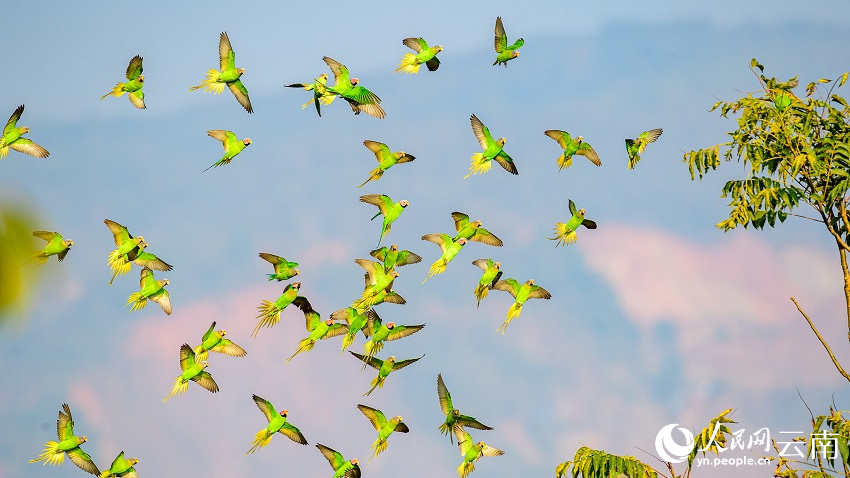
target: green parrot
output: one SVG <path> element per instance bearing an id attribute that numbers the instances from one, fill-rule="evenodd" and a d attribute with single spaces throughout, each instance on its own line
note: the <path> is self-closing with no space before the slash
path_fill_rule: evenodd
<path id="1" fill-rule="evenodd" d="M 204 388 L 213 393 L 218 392 L 219 388 L 215 381 L 210 374 L 204 370 L 208 367 L 208 362 L 204 361 L 196 362 L 193 350 L 188 344 L 183 344 L 180 349 L 180 366 L 183 373 L 176 378 L 170 394 L 163 399 L 163 403 L 173 396 L 181 394 L 187 391 L 189 380 L 194 381 Z"/>
<path id="2" fill-rule="evenodd" d="M 321 444 L 315 445 L 327 460 L 335 472 L 332 478 L 361 478 L 361 473 L 357 459 L 345 460 L 341 454 L 330 448 Z"/>
<path id="3" fill-rule="evenodd" d="M 57 255 L 58 262 L 62 262 L 73 244 L 73 240 L 65 240 L 62 235 L 57 232 L 43 231 L 34 231 L 32 235 L 48 242 L 46 246 L 40 251 L 36 252 L 31 262 L 41 265 L 45 264 L 50 256 Z"/>
<path id="4" fill-rule="evenodd" d="M 205 80 L 199 85 L 190 87 L 188 91 L 192 91 L 202 88 L 206 91 L 216 94 L 220 94 L 226 85 L 234 95 L 238 101 L 248 113 L 253 113 L 253 111 L 246 87 L 242 83 L 240 78 L 245 72 L 245 68 L 235 68 L 235 54 L 225 31 L 220 34 L 219 50 L 220 64 L 220 71 L 213 69 L 208 70 Z"/>
<path id="5" fill-rule="evenodd" d="M 153 254 L 146 251 L 147 244 L 142 236 L 133 237 L 125 226 L 106 218 L 104 222 L 112 234 L 117 249 L 111 252 L 108 258 L 108 263 L 113 271 L 113 275 L 109 283 L 111 285 L 117 275 L 129 272 L 132 263 L 144 267 L 159 271 L 169 271 L 174 268 L 163 261 Z"/>
<path id="6" fill-rule="evenodd" d="M 424 354 L 418 358 L 407 359 L 401 361 L 397 361 L 395 356 L 391 356 L 384 360 L 373 357 L 369 357 L 349 351 L 354 356 L 368 365 L 378 370 L 378 375 L 370 384 L 371 388 L 363 396 L 368 396 L 377 388 L 382 388 L 385 380 L 391 372 L 401 369 L 415 362 L 424 357 Z"/>
<path id="7" fill-rule="evenodd" d="M 290 262 L 279 256 L 273 254 L 260 252 L 259 257 L 274 265 L 274 274 L 267 274 L 269 281 L 274 280 L 280 281 L 287 280 L 299 274 L 301 272 L 296 268 L 299 264 L 294 262 Z"/>
<path id="8" fill-rule="evenodd" d="M 517 175 L 518 171 L 511 157 L 502 150 L 507 140 L 503 137 L 498 140 L 494 140 L 488 128 L 473 114 L 471 118 L 472 129 L 483 151 L 480 153 L 474 153 L 471 158 L 469 173 L 463 178 L 465 179 L 474 174 L 485 173 L 489 171 L 492 165 L 491 160 L 495 159 L 504 169 L 512 174 Z"/>
<path id="9" fill-rule="evenodd" d="M 286 360 L 286 364 L 299 353 L 311 350 L 318 340 L 323 340 L 340 335 L 348 333 L 348 324 L 336 323 L 333 318 L 322 320 L 319 313 L 314 310 L 307 299 L 298 299 L 292 302 L 304 313 L 306 322 L 306 329 L 309 333 L 308 337 L 300 341 L 299 346 L 293 355 Z"/>
<path id="10" fill-rule="evenodd" d="M 379 213 L 375 214 L 372 219 L 373 220 L 379 215 L 383 215 L 383 222 L 381 232 L 378 243 L 378 247 L 382 240 L 391 229 L 391 225 L 409 205 L 409 200 L 404 200 L 394 203 L 390 197 L 386 195 L 371 194 L 360 197 L 360 201 L 374 205 L 379 208 Z"/>
<path id="11" fill-rule="evenodd" d="M 400 415 L 388 420 L 380 410 L 372 408 L 358 403 L 357 407 L 369 420 L 374 428 L 378 431 L 378 437 L 371 447 L 373 453 L 369 461 L 378 455 L 386 449 L 388 437 L 395 431 L 403 433 L 409 432 L 409 428 L 404 424 Z"/>
<path id="12" fill-rule="evenodd" d="M 121 97 L 124 93 L 128 93 L 128 97 L 131 103 L 136 107 L 140 109 L 145 109 L 144 96 L 142 89 L 144 85 L 145 78 L 143 74 L 142 57 L 137 55 L 130 60 L 126 73 L 126 78 L 128 81 L 124 83 L 117 83 L 110 92 L 100 98 L 102 100 L 108 96 Z"/>
<path id="13" fill-rule="evenodd" d="M 358 331 L 363 331 L 364 336 L 368 338 L 368 332 L 367 327 L 369 318 L 376 316 L 374 309 L 369 309 L 362 313 L 353 307 L 349 307 L 345 309 L 340 309 L 331 314 L 331 318 L 338 320 L 343 320 L 347 323 L 348 327 L 346 334 L 342 341 L 341 353 L 345 351 L 353 342 Z"/>
<path id="14" fill-rule="evenodd" d="M 360 304 L 357 300 L 355 303 L 358 303 L 358 306 L 353 306 L 357 312 L 361 313 L 365 312 L 367 308 L 375 306 L 385 302 L 402 305 L 406 303 L 406 300 L 396 292 L 391 290 L 383 289 L 364 304 Z M 365 276 L 367 281 L 367 287 L 368 285 L 368 272 Z"/>
<path id="15" fill-rule="evenodd" d="M 495 262 L 491 259 L 479 259 L 472 262 L 472 264 L 484 270 L 478 284 L 475 289 L 474 294 L 477 299 L 477 307 L 480 307 L 480 302 L 488 295 L 489 291 L 493 289 L 495 285 L 499 280 L 502 274 L 500 267 L 500 262 Z"/>
<path id="16" fill-rule="evenodd" d="M 648 144 L 656 141 L 663 131 L 662 128 L 656 128 L 642 133 L 635 139 L 625 139 L 626 149 L 629 159 L 627 166 L 629 169 L 633 169 L 640 160 L 640 153 L 642 153 Z"/>
<path id="17" fill-rule="evenodd" d="M 437 274 L 442 274 L 445 270 L 448 263 L 456 256 L 463 246 L 467 244 L 467 239 L 462 237 L 455 241 L 447 234 L 429 234 L 422 236 L 422 239 L 432 242 L 440 246 L 442 253 L 441 257 L 431 265 L 428 275 L 422 283 L 423 285 L 427 279 Z"/>
<path id="18" fill-rule="evenodd" d="M 125 459 L 123 450 L 113 461 L 109 470 L 106 470 L 99 474 L 99 478 L 110 478 L 114 477 L 121 478 L 137 478 L 137 473 L 133 467 L 140 461 L 136 458 Z"/>
<path id="19" fill-rule="evenodd" d="M 328 91 L 332 93 L 340 96 L 348 102 L 356 116 L 362 111 L 376 118 L 382 119 L 387 115 L 380 105 L 381 101 L 379 97 L 369 90 L 359 85 L 359 80 L 356 78 L 350 78 L 349 70 L 346 66 L 329 57 L 326 56 L 322 58 L 330 68 L 334 75 L 335 85 L 328 87 Z"/>
<path id="20" fill-rule="evenodd" d="M 464 460 L 458 468 L 457 471 L 460 478 L 466 478 L 468 474 L 474 471 L 474 462 L 484 456 L 500 456 L 504 454 L 504 451 L 498 449 L 490 446 L 483 442 L 473 443 L 471 436 L 463 429 L 461 425 L 457 424 L 453 427 L 453 432 L 457 438 L 460 452 Z"/>
<path id="21" fill-rule="evenodd" d="M 226 334 L 225 330 L 214 331 L 216 323 L 214 320 L 209 328 L 203 336 L 201 345 L 194 347 L 195 359 L 199 361 L 203 361 L 207 359 L 210 351 L 224 354 L 235 357 L 242 357 L 248 354 L 243 348 L 228 339 L 224 338 Z"/>
<path id="22" fill-rule="evenodd" d="M 585 218 L 585 209 L 581 209 L 577 210 L 573 201 L 568 199 L 568 204 L 569 210 L 572 216 L 567 223 L 556 223 L 554 229 L 555 237 L 548 238 L 546 239 L 557 240 L 556 247 L 562 244 L 568 245 L 576 242 L 577 238 L 576 232 L 579 226 L 583 226 L 589 229 L 596 229 L 597 225 L 594 221 Z"/>
<path id="23" fill-rule="evenodd" d="M 560 130 L 545 130 L 544 134 L 556 141 L 564 151 L 557 159 L 559 171 L 572 165 L 573 156 L 576 154 L 584 156 L 598 167 L 602 165 L 601 160 L 596 152 L 588 143 L 584 142 L 583 136 L 577 136 L 574 140 L 568 132 Z"/>
<path id="24" fill-rule="evenodd" d="M 368 358 L 374 357 L 382 348 L 385 341 L 394 341 L 411 335 L 419 331 L 426 325 L 424 324 L 408 326 L 404 325 L 398 325 L 394 322 L 389 322 L 384 324 L 378 315 L 375 313 L 367 319 L 366 334 L 369 339 L 364 345 L 363 349 Z M 365 362 L 363 368 L 365 369 L 366 365 Z"/>
<path id="25" fill-rule="evenodd" d="M 371 251 L 369 255 L 383 262 L 384 269 L 387 273 L 392 270 L 397 266 L 400 267 L 407 265 L 421 262 L 422 257 L 408 250 L 399 250 L 397 245 L 393 244 L 390 248 L 384 247 Z"/>
<path id="26" fill-rule="evenodd" d="M 250 138 L 246 138 L 239 140 L 233 132 L 225 130 L 208 130 L 208 136 L 222 142 L 225 151 L 225 155 L 221 159 L 204 170 L 204 172 L 214 167 L 218 167 L 222 165 L 229 164 L 233 158 L 243 151 L 248 145 L 252 144 L 252 140 Z"/>
<path id="27" fill-rule="evenodd" d="M 256 433 L 252 446 L 245 454 L 252 453 L 265 446 L 270 442 L 275 433 L 280 433 L 293 441 L 302 445 L 307 445 L 308 442 L 298 428 L 287 422 L 288 410 L 285 409 L 278 413 L 275 409 L 272 403 L 254 394 L 252 397 L 257 406 L 269 422 L 267 426 Z"/>
<path id="28" fill-rule="evenodd" d="M 402 151 L 396 152 L 391 152 L 386 144 L 370 140 L 366 140 L 362 143 L 374 153 L 378 162 L 378 167 L 371 171 L 368 179 L 357 188 L 359 188 L 372 180 L 379 180 L 385 171 L 395 164 L 399 164 L 413 161 L 415 157 Z"/>
<path id="29" fill-rule="evenodd" d="M 518 49 L 524 45 L 524 41 L 521 37 L 512 44 L 513 45 L 508 46 L 506 33 L 502 23 L 501 17 L 497 17 L 495 25 L 494 48 L 497 53 L 497 57 L 493 65 L 502 64 L 506 67 L 508 61 L 518 57 L 519 53 Z"/>
<path id="30" fill-rule="evenodd" d="M 259 307 L 258 305 L 259 314 L 256 318 L 260 319 L 253 332 L 252 337 L 256 338 L 257 334 L 261 327 L 272 327 L 280 322 L 280 313 L 290 304 L 300 297 L 300 299 L 307 300 L 302 297 L 297 295 L 301 286 L 301 282 L 293 282 L 285 287 L 281 295 L 273 302 L 264 299 Z"/>
<path id="31" fill-rule="evenodd" d="M 38 459 L 29 460 L 29 463 L 35 463 L 43 460 L 44 464 L 59 465 L 63 463 L 66 453 L 74 464 L 84 471 L 97 476 L 100 472 L 89 455 L 79 447 L 88 441 L 87 437 L 74 435 L 74 422 L 68 404 L 62 404 L 63 411 L 59 411 L 57 425 L 58 442 L 54 441 L 46 441 L 44 450 Z"/>
<path id="32" fill-rule="evenodd" d="M 461 414 L 459 410 L 454 408 L 452 403 L 451 396 L 440 374 L 438 374 L 437 383 L 437 389 L 440 406 L 442 412 L 445 416 L 445 421 L 438 428 L 443 435 L 449 436 L 452 443 L 454 438 L 452 437 L 450 432 L 456 426 L 460 426 L 478 429 L 479 430 L 492 430 L 492 428 L 481 423 L 473 417 Z"/>
<path id="33" fill-rule="evenodd" d="M 0 160 L 7 156 L 9 148 L 22 153 L 39 158 L 47 158 L 50 154 L 45 148 L 22 136 L 31 130 L 27 127 L 16 127 L 17 122 L 23 114 L 25 106 L 20 104 L 13 113 L 7 123 L 0 138 Z"/>
<path id="34" fill-rule="evenodd" d="M 383 266 L 377 262 L 364 259 L 355 259 L 355 262 L 366 270 L 366 283 L 360 299 L 354 301 L 351 306 L 358 310 L 363 310 L 374 305 L 373 300 L 382 291 L 391 292 L 394 280 L 399 276 L 398 272 L 394 270 L 386 273 Z"/>
<path id="35" fill-rule="evenodd" d="M 456 211 L 451 214 L 454 220 L 457 233 L 451 240 L 457 241 L 461 238 L 476 242 L 498 247 L 502 247 L 503 243 L 499 238 L 486 229 L 481 227 L 482 223 L 479 219 L 470 223 L 468 214 Z"/>
<path id="36" fill-rule="evenodd" d="M 404 73 L 413 74 L 418 73 L 420 66 L 425 63 L 429 71 L 435 71 L 440 67 L 440 62 L 436 55 L 444 49 L 439 45 L 431 48 L 423 38 L 410 37 L 403 40 L 402 44 L 416 52 L 416 54 L 408 53 L 404 55 L 399 65 L 395 72 L 403 71 Z"/>
<path id="37" fill-rule="evenodd" d="M 295 88 L 301 88 L 307 91 L 313 91 L 313 99 L 302 105 L 302 110 L 304 109 L 312 103 L 314 103 L 318 114 L 321 118 L 321 113 L 320 104 L 322 103 L 328 106 L 333 100 L 337 96 L 328 90 L 327 83 L 328 75 L 323 73 L 311 84 L 295 84 L 285 85 L 286 87 Z"/>
<path id="38" fill-rule="evenodd" d="M 543 288 L 534 284 L 534 280 L 530 279 L 521 285 L 514 278 L 499 281 L 494 285 L 494 289 L 509 292 L 516 300 L 510 307 L 507 313 L 506 320 L 497 330 L 501 330 L 503 336 L 507 327 L 512 319 L 520 316 L 523 304 L 526 300 L 538 298 L 547 300 L 551 298 L 551 294 Z"/>
<path id="39" fill-rule="evenodd" d="M 155 280 L 153 271 L 146 267 L 142 269 L 140 276 L 140 291 L 131 294 L 128 298 L 126 305 L 132 305 L 131 311 L 143 309 L 147 305 L 147 301 L 150 300 L 157 302 L 161 307 L 164 312 L 169 316 L 172 312 L 172 307 L 168 291 L 164 287 L 169 284 L 168 279 Z"/>

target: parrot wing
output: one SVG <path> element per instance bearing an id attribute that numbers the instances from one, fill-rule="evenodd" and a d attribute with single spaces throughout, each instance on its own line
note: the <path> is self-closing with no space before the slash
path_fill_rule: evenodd
<path id="1" fill-rule="evenodd" d="M 16 128 L 16 124 L 22 115 L 25 107 L 24 105 L 19 105 L 10 117 L 3 131 L 4 136 L 9 133 L 12 129 Z"/>
<path id="2" fill-rule="evenodd" d="M 384 414 L 379 410 L 366 406 L 367 405 L 358 404 L 357 406 L 360 411 L 368 418 L 370 422 L 376 430 L 379 430 L 386 424 L 387 420 Z"/>
<path id="3" fill-rule="evenodd" d="M 488 146 L 494 142 L 494 140 L 488 128 L 473 114 L 470 119 L 473 132 L 478 140 L 480 145 L 482 149 L 486 149 Z"/>
<path id="4" fill-rule="evenodd" d="M 257 406 L 264 415 L 269 423 L 278 414 L 274 407 L 272 403 L 265 399 L 254 394 L 252 398 Z"/>
<path id="5" fill-rule="evenodd" d="M 438 397 L 442 413 L 447 415 L 453 408 L 451 396 L 440 374 L 438 374 L 437 383 L 437 387 Z"/>
<path id="6" fill-rule="evenodd" d="M 560 130 L 545 130 L 544 134 L 556 141 L 562 149 L 566 149 L 567 145 L 571 142 L 571 138 L 568 132 Z"/>
<path id="7" fill-rule="evenodd" d="M 127 80 L 133 80 L 138 78 L 142 74 L 143 70 L 142 64 L 143 58 L 137 54 L 135 57 L 131 59 L 128 65 L 126 72 L 126 76 Z"/>
<path id="8" fill-rule="evenodd" d="M 509 279 L 497 281 L 493 289 L 509 292 L 515 299 L 521 285 L 514 279 L 510 278 Z"/>

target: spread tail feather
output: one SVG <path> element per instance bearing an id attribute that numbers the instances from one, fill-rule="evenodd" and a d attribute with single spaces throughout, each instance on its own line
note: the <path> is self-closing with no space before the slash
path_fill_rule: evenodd
<path id="1" fill-rule="evenodd" d="M 430 267 L 428 275 L 422 283 L 423 284 L 431 277 L 437 274 L 441 274 L 445 271 L 447 264 L 446 260 L 440 259 L 433 263 Z"/>
<path id="2" fill-rule="evenodd" d="M 29 463 L 35 463 L 39 461 L 44 461 L 44 464 L 58 465 L 64 462 L 65 453 L 58 449 L 58 442 L 52 441 L 47 441 L 45 444 L 45 448 L 39 457 L 35 459 L 29 460 Z"/>
<path id="3" fill-rule="evenodd" d="M 379 168 L 376 168 L 370 172 L 370 177 L 364 182 L 360 185 L 357 187 L 359 188 L 368 183 L 369 181 L 374 180 L 379 180 L 381 177 L 384 171 Z"/>
<path id="4" fill-rule="evenodd" d="M 45 264 L 50 256 L 47 255 L 43 252 L 39 251 L 34 254 L 33 258 L 28 261 L 28 263 L 32 262 L 40 266 Z"/>
<path id="5" fill-rule="evenodd" d="M 258 308 L 261 313 L 257 316 L 260 320 L 252 333 L 252 337 L 256 338 L 258 332 L 261 327 L 271 327 L 279 323 L 280 317 L 280 311 L 275 307 L 274 303 L 264 299 L 262 303 Z"/>
<path id="6" fill-rule="evenodd" d="M 171 391 L 169 395 L 162 400 L 164 403 L 173 396 L 181 394 L 185 392 L 188 388 L 188 381 L 183 381 L 182 376 L 178 376 L 175 380 L 174 384 Z"/>
<path id="7" fill-rule="evenodd" d="M 217 81 L 220 75 L 219 70 L 211 69 L 207 71 L 206 78 L 200 85 L 194 86 L 189 88 L 189 91 L 194 91 L 198 89 L 203 88 L 205 92 L 213 92 L 214 94 L 218 94 L 222 93 L 225 87 L 225 83 Z"/>
<path id="8" fill-rule="evenodd" d="M 416 55 L 410 53 L 406 53 L 403 57 L 399 65 L 399 67 L 393 72 L 397 72 L 401 71 L 408 74 L 414 74 L 418 73 L 421 64 L 416 62 Z"/>
<path id="9" fill-rule="evenodd" d="M 125 306 L 132 304 L 130 311 L 139 310 L 145 308 L 147 304 L 147 298 L 143 296 L 141 292 L 135 292 L 130 295 Z"/>
<path id="10" fill-rule="evenodd" d="M 200 346 L 195 347 L 194 351 L 195 355 L 195 359 L 196 363 L 201 362 L 207 360 L 209 353 L 209 351 L 203 349 L 202 345 L 198 345 Z"/>
<path id="11" fill-rule="evenodd" d="M 379 437 L 372 445 L 373 453 L 369 461 L 373 458 L 377 456 L 385 450 L 387 446 L 387 440 L 381 440 Z"/>
<path id="12" fill-rule="evenodd" d="M 568 168 L 572 165 L 573 157 L 573 156 L 566 157 L 563 153 L 562 155 L 558 157 L 557 162 L 559 169 L 559 173 L 561 169 Z"/>
<path id="13" fill-rule="evenodd" d="M 482 174 L 487 172 L 491 169 L 492 163 L 492 159 L 485 159 L 482 153 L 475 153 L 471 156 L 469 172 L 464 178 L 465 179 L 474 174 Z"/>
<path id="14" fill-rule="evenodd" d="M 380 377 L 380 375 L 373 379 L 370 384 L 371 388 L 364 394 L 364 396 L 368 396 L 377 388 L 382 388 L 385 380 Z"/>
<path id="15" fill-rule="evenodd" d="M 254 441 L 252 443 L 252 447 L 244 454 L 253 453 L 259 449 L 268 445 L 272 438 L 274 434 L 269 434 L 265 428 L 256 433 Z"/>
<path id="16" fill-rule="evenodd" d="M 480 302 L 489 294 L 489 288 L 487 284 L 479 284 L 476 288 L 474 293 L 477 299 L 477 306 L 481 307 L 480 306 Z"/>
<path id="17" fill-rule="evenodd" d="M 126 92 L 123 90 L 124 84 L 124 83 L 119 83 L 114 86 L 110 92 L 104 95 L 99 99 L 103 100 L 105 97 L 110 96 L 120 97 Z"/>
<path id="18" fill-rule="evenodd" d="M 287 364 L 291 360 L 297 355 L 302 352 L 310 351 L 315 344 L 315 340 L 308 337 L 300 341 L 299 346 L 293 355 L 289 357 L 286 361 Z"/>
<path id="19" fill-rule="evenodd" d="M 577 242 L 577 236 L 576 231 L 569 230 L 566 223 L 556 223 L 554 229 L 555 237 L 550 237 L 546 239 L 557 240 L 556 247 L 560 245 L 567 245 Z"/>
<path id="20" fill-rule="evenodd" d="M 355 339 L 357 330 L 353 332 L 355 333 L 348 332 L 344 337 L 342 341 L 342 345 L 341 349 L 343 353 L 351 344 L 352 344 Z"/>
<path id="21" fill-rule="evenodd" d="M 474 462 L 465 461 L 457 468 L 458 476 L 461 478 L 466 478 L 474 469 Z"/>

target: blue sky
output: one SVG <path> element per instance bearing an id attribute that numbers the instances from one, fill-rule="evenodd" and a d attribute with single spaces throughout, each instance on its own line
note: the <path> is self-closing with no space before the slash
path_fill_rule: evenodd
<path id="1" fill-rule="evenodd" d="M 70 462 L 51 470 L 28 463 L 55 434 L 54 421 L 62 403 L 69 402 L 86 449 L 103 469 L 121 451 L 138 458 L 142 476 L 257 474 L 285 469 L 309 477 L 330 476 L 330 468 L 313 445 L 320 442 L 365 463 L 375 433 L 355 407 L 358 402 L 404 417 L 412 432 L 391 438 L 387 452 L 363 467 L 366 476 L 395 476 L 409 469 L 453 477 L 461 456 L 440 433 L 435 375 L 441 372 L 458 408 L 495 428 L 472 436 L 506 451 L 506 456 L 478 461 L 476 476 L 546 475 L 583 445 L 658 463 L 635 447 L 652 451 L 656 432 L 671 422 L 695 430 L 731 406 L 740 429 L 803 430 L 810 421 L 797 389 L 816 413 L 846 399 L 845 385 L 788 299 L 796 296 L 839 350 L 844 337 L 840 273 L 833 246 L 816 224 L 793 219 L 776 230 L 720 232 L 713 227 L 727 212 L 719 187 L 743 169 L 730 163 L 701 182 L 690 182 L 682 152 L 720 142 L 735 123 L 707 111 L 717 99 L 731 100 L 759 86 L 747 65 L 754 56 L 781 80 L 798 74 L 802 84 L 847 71 L 847 3 L 834 1 L 803 11 L 793 2 L 656 2 L 576 3 L 434 2 L 421 14 L 398 2 L 280 6 L 266 1 L 227 17 L 225 3 L 126 6 L 17 3 L 7 8 L 19 20 L 0 31 L 10 72 L 0 78 L 0 114 L 4 118 L 23 102 L 29 137 L 52 152 L 44 161 L 13 152 L 0 163 L 0 200 L 25 204 L 39 214 L 38 229 L 58 230 L 76 242 L 64 263 L 48 262 L 24 321 L 0 328 L 4 436 L 0 440 L 0 477 L 80 476 Z M 300 263 L 302 292 L 323 316 L 349 304 L 362 291 L 362 270 L 352 260 L 369 255 L 380 230 L 372 207 L 357 200 L 375 192 L 411 202 L 384 242 L 418 252 L 424 263 L 403 267 L 394 287 L 409 303 L 377 307 L 382 319 L 427 326 L 422 332 L 384 347 L 388 354 L 424 359 L 390 377 L 384 389 L 362 398 L 375 371 L 363 371 L 334 338 L 284 364 L 306 333 L 300 311 L 284 310 L 281 324 L 250 338 L 258 303 L 278 296 L 284 285 L 265 281 L 269 266 L 256 253 L 270 251 Z M 151 250 L 175 267 L 166 276 L 175 312 L 168 318 L 155 306 L 131 314 L 123 303 L 138 286 L 137 268 L 110 287 L 106 257 L 114 245 L 103 219 L 116 220 L 149 241 Z M 326 70 L 325 54 L 342 62 L 382 99 L 388 118 L 356 117 L 338 100 L 322 116 L 299 108 L 308 94 L 282 85 L 309 81 Z M 179 370 L 178 349 L 185 342 L 195 345 L 213 320 L 249 352 L 246 358 L 211 356 L 209 368 L 222 390 L 213 396 L 191 383 L 188 393 L 161 404 Z M 484 256 L 501 261 L 506 278 L 533 279 L 552 293 L 552 301 L 531 300 L 503 337 L 495 332 L 512 300 L 496 290 L 476 309 L 472 292 L 481 272 L 469 263 Z M 440 250 L 421 235 L 452 230 L 451 211 L 464 211 L 504 240 L 503 249 L 470 243 L 442 274 L 420 284 Z M 256 112 L 249 116 L 226 90 L 222 95 L 186 91 L 216 65 L 219 32 L 228 32 Z M 479 148 L 468 123 L 474 112 L 506 146 L 521 173 L 514 178 L 500 168 L 464 180 L 470 155 Z M 250 399 L 255 393 L 286 409 L 311 444 L 303 448 L 279 436 L 252 457 L 242 455 L 265 420 Z M 440 70 L 411 76 L 394 73 L 410 35 L 444 46 Z M 551 128 L 583 135 L 602 157 L 601 169 L 578 157 L 570 169 L 557 173 L 558 146 L 542 133 Z M 135 110 L 125 98 L 97 100 L 122 78 L 128 60 L 143 55 L 147 110 Z M 566 221 L 568 197 L 600 225 L 596 231 L 580 230 L 577 244 L 557 248 L 547 239 L 555 222 Z M 362 140 L 380 141 L 417 157 L 359 189 L 375 162 Z M 526 39 L 520 57 L 505 68 L 491 66 L 493 22 L 501 14 L 509 37 Z M 208 129 L 229 129 L 254 143 L 228 166 L 200 173 L 221 156 L 221 145 L 205 135 Z M 627 171 L 623 139 L 658 126 L 665 129 L 634 170 Z M 699 469 L 694 476 L 768 476 L 770 469 Z"/>

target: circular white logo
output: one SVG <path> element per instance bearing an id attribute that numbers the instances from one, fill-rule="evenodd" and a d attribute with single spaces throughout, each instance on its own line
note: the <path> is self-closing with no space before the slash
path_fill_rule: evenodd
<path id="1" fill-rule="evenodd" d="M 678 463 L 683 462 L 695 446 L 695 442 L 693 434 L 687 429 L 680 427 L 676 428 L 685 436 L 685 445 L 679 445 L 674 439 L 672 435 L 673 430 L 679 424 L 669 424 L 661 429 L 656 436 L 655 442 L 656 450 L 660 457 L 667 462 Z"/>

